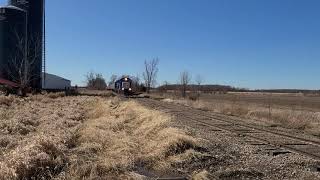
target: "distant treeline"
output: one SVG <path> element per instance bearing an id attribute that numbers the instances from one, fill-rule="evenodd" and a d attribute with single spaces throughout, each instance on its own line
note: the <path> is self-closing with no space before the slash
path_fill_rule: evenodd
<path id="1" fill-rule="evenodd" d="M 199 90 L 203 92 L 250 92 L 255 92 L 278 93 L 302 93 L 311 94 L 320 93 L 320 90 L 315 90 L 295 89 L 264 89 L 252 90 L 245 88 L 239 88 L 226 85 L 188 85 L 187 88 L 188 91 L 195 91 Z M 158 87 L 157 90 L 164 91 L 177 91 L 181 89 L 181 85 L 177 84 L 171 84 L 169 85 L 163 85 Z"/>
<path id="2" fill-rule="evenodd" d="M 250 90 L 243 88 L 238 88 L 230 86 L 224 85 L 187 85 L 187 91 L 192 91 L 199 90 L 203 92 L 231 92 L 245 92 Z M 171 84 L 169 85 L 163 85 L 157 88 L 159 90 L 168 90 L 166 91 L 180 90 L 182 86 L 178 84 Z"/>
<path id="3" fill-rule="evenodd" d="M 311 94 L 320 93 L 320 90 L 314 90 L 298 89 L 262 89 L 260 90 L 251 90 L 251 92 L 262 92 L 277 93 L 300 93 Z"/>

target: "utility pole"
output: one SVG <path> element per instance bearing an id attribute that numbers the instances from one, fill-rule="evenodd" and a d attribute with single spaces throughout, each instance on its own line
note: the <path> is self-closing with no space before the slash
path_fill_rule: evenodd
<path id="1" fill-rule="evenodd" d="M 43 0 L 43 77 L 42 75 L 43 86 L 45 86 L 46 82 L 46 15 L 45 8 L 46 10 L 45 4 L 45 0 Z"/>
<path id="2" fill-rule="evenodd" d="M 25 16 L 25 46 L 24 61 L 24 71 L 23 69 L 24 73 L 23 71 L 24 75 L 23 73 L 24 82 L 27 82 L 28 71 L 27 67 L 28 69 L 28 63 L 27 65 L 28 61 L 28 11 L 26 10 L 24 10 Z M 22 85 L 24 86 L 26 85 Z M 22 87 L 24 88 L 26 87 Z"/>

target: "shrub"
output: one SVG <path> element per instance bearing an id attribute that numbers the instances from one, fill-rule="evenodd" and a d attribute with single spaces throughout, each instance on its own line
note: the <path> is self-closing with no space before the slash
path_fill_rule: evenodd
<path id="1" fill-rule="evenodd" d="M 107 84 L 103 76 L 101 75 L 103 74 L 96 73 L 98 74 L 93 74 L 95 73 L 91 72 L 86 75 L 86 80 L 87 86 L 89 89 L 104 90 L 106 89 L 107 85 Z"/>

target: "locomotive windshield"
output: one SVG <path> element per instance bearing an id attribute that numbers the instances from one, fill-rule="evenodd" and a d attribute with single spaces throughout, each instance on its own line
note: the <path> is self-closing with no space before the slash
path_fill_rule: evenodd
<path id="1" fill-rule="evenodd" d="M 122 86 L 124 89 L 129 89 L 130 87 L 130 83 L 128 82 L 124 82 L 123 81 Z"/>

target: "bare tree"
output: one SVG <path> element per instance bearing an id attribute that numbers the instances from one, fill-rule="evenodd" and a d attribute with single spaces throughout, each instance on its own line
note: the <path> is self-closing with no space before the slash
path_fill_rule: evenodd
<path id="1" fill-rule="evenodd" d="M 156 81 L 158 70 L 159 59 L 157 58 L 154 59 L 150 61 L 144 61 L 145 69 L 143 73 L 143 77 L 144 79 L 147 92 L 148 94 L 150 91 L 151 87 L 153 87 L 156 83 Z"/>
<path id="2" fill-rule="evenodd" d="M 36 79 L 40 79 L 39 74 L 35 71 L 36 65 L 36 61 L 41 55 L 41 48 L 42 44 L 40 39 L 36 39 L 32 37 L 30 37 L 27 41 L 26 39 L 21 37 L 16 31 L 15 33 L 15 37 L 17 42 L 15 55 L 12 58 L 10 62 L 9 60 L 8 67 L 8 74 L 11 79 L 15 82 L 19 84 L 21 93 L 24 97 L 26 95 L 26 91 L 30 86 L 31 82 L 35 80 Z"/>
<path id="3" fill-rule="evenodd" d="M 195 79 L 196 84 L 197 82 L 198 90 L 197 88 L 198 93 L 197 91 L 198 97 L 200 97 L 201 90 L 201 86 L 204 81 L 204 79 L 201 75 L 197 75 Z"/>
<path id="4" fill-rule="evenodd" d="M 139 75 L 137 74 L 136 76 L 132 76 L 131 78 L 132 82 L 132 87 L 133 91 L 137 92 L 142 91 L 142 88 Z"/>
<path id="5" fill-rule="evenodd" d="M 110 78 L 109 85 L 110 86 L 111 86 L 116 82 L 118 77 L 116 77 L 118 76 L 113 74 Z"/>
<path id="6" fill-rule="evenodd" d="M 88 72 L 85 76 L 86 80 L 85 81 L 87 87 L 90 88 L 94 86 L 95 77 L 95 73 L 92 71 Z"/>
<path id="7" fill-rule="evenodd" d="M 103 76 L 101 75 L 103 74 L 95 73 L 91 71 L 92 72 L 89 72 L 86 76 L 86 80 L 87 88 L 92 89 L 101 90 L 105 90 L 107 85 L 106 86 L 106 82 Z"/>
<path id="8" fill-rule="evenodd" d="M 182 73 L 181 71 L 180 78 L 181 89 L 182 95 L 185 99 L 186 96 L 187 88 L 190 82 L 191 82 L 191 78 L 192 78 L 190 73 L 187 71 L 183 71 Z"/>

